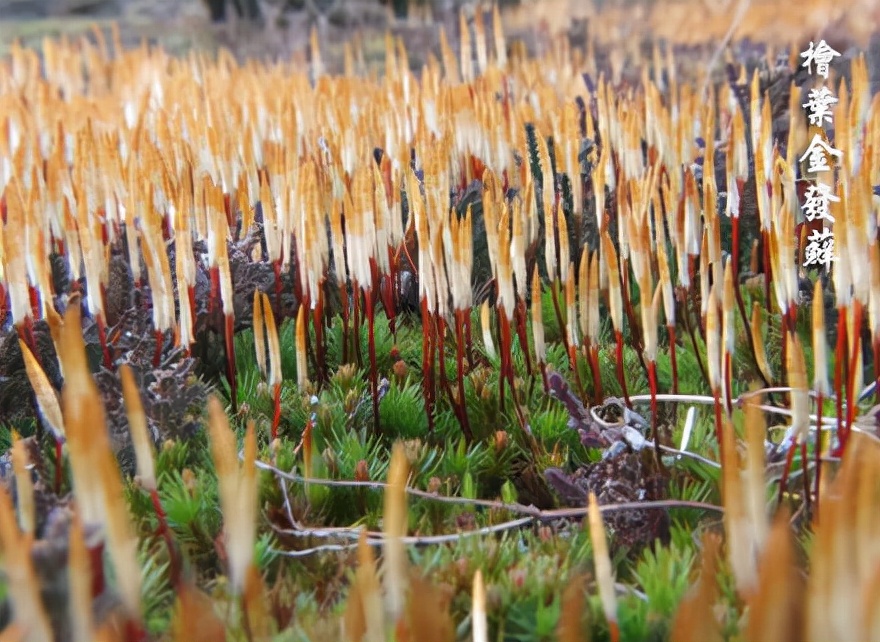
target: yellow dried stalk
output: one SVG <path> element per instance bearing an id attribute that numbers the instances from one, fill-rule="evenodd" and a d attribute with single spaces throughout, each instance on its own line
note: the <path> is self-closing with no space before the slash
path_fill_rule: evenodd
<path id="1" fill-rule="evenodd" d="M 560 617 L 556 630 L 559 642 L 588 642 L 589 636 L 584 633 L 584 628 L 582 624 L 583 615 L 586 609 L 586 603 L 584 587 L 584 576 L 578 575 L 570 579 L 567 584 L 562 597 Z"/>
<path id="2" fill-rule="evenodd" d="M 19 339 L 19 345 L 23 357 L 26 373 L 34 393 L 42 418 L 50 428 L 57 439 L 63 439 L 65 435 L 65 425 L 57 394 L 39 363 L 25 343 Z"/>
<path id="3" fill-rule="evenodd" d="M 488 642 L 488 628 L 486 608 L 486 593 L 481 570 L 478 568 L 474 575 L 473 583 L 472 606 L 471 618 L 472 622 L 472 638 L 473 642 Z"/>
<path id="4" fill-rule="evenodd" d="M 733 360 L 735 354 L 736 336 L 736 316 L 737 304 L 735 296 L 735 291 L 732 262 L 728 261 L 724 267 L 723 276 L 722 309 L 723 313 L 722 324 L 722 358 Z M 730 383 L 727 378 L 733 374 L 723 369 L 724 387 L 725 391 Z"/>
<path id="5" fill-rule="evenodd" d="M 484 301 L 481 307 L 481 313 L 480 318 L 484 348 L 489 358 L 493 360 L 497 358 L 497 352 L 494 345 L 494 341 L 492 335 L 490 311 L 488 301 Z M 543 331 L 543 326 L 540 327 Z M 532 309 L 534 310 L 534 305 Z"/>
<path id="6" fill-rule="evenodd" d="M 662 291 L 662 298 L 665 318 L 667 326 L 672 327 L 676 327 L 675 305 L 674 290 L 669 265 L 669 261 L 665 244 L 666 234 L 661 232 L 657 250 L 657 256 L 659 280 Z M 660 211 L 659 204 L 655 205 L 655 211 Z"/>
<path id="7" fill-rule="evenodd" d="M 407 535 L 408 521 L 406 490 L 410 465 L 402 443 L 398 442 L 393 446 L 384 501 L 383 529 L 385 537 L 383 548 L 384 552 L 383 583 L 385 591 L 385 609 L 389 622 L 396 623 L 403 613 L 406 602 L 408 586 L 408 563 L 406 549 L 401 539 Z"/>
<path id="8" fill-rule="evenodd" d="M 764 341 L 762 330 L 763 326 L 762 318 L 761 305 L 758 301 L 754 301 L 752 308 L 750 327 L 758 368 L 766 380 L 770 383 L 774 381 L 765 350 Z"/>
<path id="9" fill-rule="evenodd" d="M 715 394 L 720 394 L 722 386 L 722 369 L 720 337 L 720 325 L 716 289 L 719 285 L 713 284 L 706 299 L 706 339 L 707 363 L 710 386 Z"/>
<path id="10" fill-rule="evenodd" d="M 70 623 L 73 642 L 93 642 L 95 633 L 93 620 L 91 595 L 92 591 L 92 573 L 91 562 L 88 552 L 82 521 L 77 511 L 72 516 L 69 538 L 68 567 L 68 583 L 70 599 L 68 607 L 68 618 Z"/>
<path id="11" fill-rule="evenodd" d="M 467 83 L 474 82 L 473 59 L 472 43 L 469 27 L 464 13 L 462 10 L 459 14 L 459 24 L 460 52 L 459 57 L 462 82 Z"/>
<path id="12" fill-rule="evenodd" d="M 36 516 L 34 500 L 34 487 L 29 468 L 30 462 L 25 445 L 15 431 L 13 431 L 12 461 L 14 474 L 18 513 L 18 523 L 21 530 L 25 535 L 34 535 L 36 526 Z"/>
<path id="13" fill-rule="evenodd" d="M 578 322 L 581 335 L 588 340 L 590 339 L 589 328 L 590 294 L 589 288 L 590 284 L 589 277 L 589 261 L 590 257 L 588 248 L 584 247 L 582 251 L 578 268 L 577 287 L 577 292 L 579 304 L 578 311 Z"/>
<path id="14" fill-rule="evenodd" d="M 124 402 L 131 432 L 137 465 L 137 479 L 144 488 L 149 491 L 157 490 L 155 474 L 153 444 L 148 432 L 147 421 L 139 391 L 129 364 L 123 364 L 119 369 Z"/>
<path id="15" fill-rule="evenodd" d="M 270 386 L 280 385 L 283 380 L 281 366 L 281 350 L 277 327 L 271 305 L 267 294 L 262 293 L 262 298 L 263 318 L 266 328 L 266 336 L 268 340 L 269 372 L 268 382 Z"/>
<path id="16" fill-rule="evenodd" d="M 214 604 L 210 598 L 193 585 L 185 582 L 177 591 L 174 617 L 172 621 L 172 639 L 176 642 L 212 642 L 226 639 L 226 626 L 220 619 L 214 609 Z"/>
<path id="17" fill-rule="evenodd" d="M 719 552 L 721 545 L 721 538 L 714 533 L 708 532 L 703 535 L 702 542 L 701 569 L 699 577 L 696 583 L 685 596 L 679 605 L 672 622 L 670 639 L 674 642 L 720 642 L 724 639 L 719 622 L 714 611 L 719 594 L 717 581 Z"/>
<path id="18" fill-rule="evenodd" d="M 32 317 L 32 313 L 27 286 L 26 268 L 25 257 L 22 244 L 6 240 L 4 249 L 5 255 L 5 276 L 13 322 L 17 326 Z M 6 227 L 10 230 L 20 230 L 24 228 L 25 220 L 24 205 L 21 198 L 21 189 L 17 177 L 13 176 L 7 185 L 5 190 L 7 210 L 7 220 Z"/>
<path id="19" fill-rule="evenodd" d="M 308 383 L 307 341 L 308 337 L 306 311 L 305 306 L 301 305 L 297 314 L 296 327 L 296 351 L 297 373 L 297 385 L 301 390 L 305 389 Z"/>
<path id="20" fill-rule="evenodd" d="M 612 640 L 617 639 L 614 633 L 617 629 L 617 604 L 614 583 L 614 579 L 604 525 L 595 494 L 591 492 L 589 496 L 588 517 L 590 536 L 592 543 L 596 578 L 604 614 L 612 631 Z"/>
<path id="21" fill-rule="evenodd" d="M 263 319 L 263 307 L 262 303 L 263 299 L 259 290 L 255 288 L 253 300 L 253 324 L 254 340 L 257 363 L 260 371 L 263 377 L 267 377 L 267 357 L 265 341 L 265 327 Z"/>
<path id="22" fill-rule="evenodd" d="M 565 284 L 566 318 L 566 331 L 568 335 L 569 344 L 574 347 L 578 346 L 580 343 L 578 332 L 578 313 L 576 293 L 575 273 L 574 264 L 568 261 L 567 277 Z"/>
<path id="23" fill-rule="evenodd" d="M 791 396 L 792 423 L 798 443 L 807 437 L 809 430 L 810 419 L 809 415 L 810 405 L 808 382 L 802 343 L 796 334 L 790 333 L 788 337 L 787 356 L 786 364 L 788 384 L 792 389 Z"/>
<path id="24" fill-rule="evenodd" d="M 777 515 L 764 552 L 761 557 L 758 589 L 748 601 L 748 619 L 745 634 L 747 640 L 774 640 L 795 642 L 803 639 L 803 580 L 798 571 L 788 512 L 784 507 Z"/>
<path id="25" fill-rule="evenodd" d="M 609 235 L 606 232 L 602 234 L 601 243 L 601 249 L 604 256 L 604 264 L 607 265 L 609 278 L 608 289 L 610 314 L 615 332 L 623 332 L 623 307 L 622 288 L 616 251 Z"/>
<path id="26" fill-rule="evenodd" d="M 381 589 L 375 558 L 372 549 L 368 543 L 366 530 L 362 529 L 359 536 L 357 553 L 358 565 L 350 591 L 343 619 L 344 632 L 346 639 L 352 642 L 384 642 L 386 631 Z"/>
<path id="27" fill-rule="evenodd" d="M 763 551 L 770 527 L 767 514 L 767 484 L 765 476 L 765 443 L 767 435 L 766 420 L 761 405 L 764 397 L 757 395 L 752 395 L 745 400 L 745 411 L 746 463 L 744 473 L 744 501 L 748 512 L 756 555 Z M 758 386 L 752 386 L 753 393 Z"/>
<path id="28" fill-rule="evenodd" d="M 739 455 L 735 438 L 735 429 L 729 417 L 725 413 L 722 417 L 722 437 L 721 452 L 724 453 L 722 465 L 722 492 L 724 511 L 724 525 L 726 540 L 727 558 L 733 573 L 737 592 L 743 599 L 750 599 L 757 587 L 757 565 L 756 552 L 746 494 L 743 485 Z"/>
<path id="29" fill-rule="evenodd" d="M 224 518 L 224 536 L 229 566 L 229 573 L 233 591 L 237 594 L 245 593 L 248 568 L 252 564 L 255 535 L 257 502 L 256 469 L 254 464 L 256 456 L 256 439 L 253 423 L 249 421 L 245 437 L 243 463 L 239 468 L 235 436 L 230 427 L 228 418 L 219 400 L 213 396 L 208 401 L 208 429 L 212 456 L 217 474 L 221 508 Z"/>
<path id="30" fill-rule="evenodd" d="M 499 9 L 497 4 L 493 4 L 492 15 L 493 37 L 495 54 L 497 66 L 501 69 L 507 68 L 507 46 L 505 38 Z"/>
<path id="31" fill-rule="evenodd" d="M 0 548 L 3 552 L 3 562 L 7 583 L 7 594 L 12 606 L 14 622 L 21 627 L 25 634 L 24 640 L 28 642 L 42 642 L 53 639 L 52 629 L 40 597 L 40 587 L 31 558 L 32 536 L 20 533 L 17 526 L 12 500 L 4 487 L 0 487 Z"/>
<path id="32" fill-rule="evenodd" d="M 480 75 L 485 74 L 488 66 L 488 55 L 485 29 L 482 10 L 481 9 L 474 12 L 474 35 L 477 63 L 477 70 Z"/>
<path id="33" fill-rule="evenodd" d="M 811 572 L 808 582 L 806 609 L 806 640 L 855 639 L 867 639 L 864 627 L 871 622 L 874 613 L 873 598 L 866 591 L 876 581 L 873 576 L 880 561 L 880 554 L 874 537 L 880 516 L 877 509 L 876 497 L 880 491 L 880 449 L 873 439 L 854 432 L 851 436 L 839 473 L 822 499 L 821 519 L 816 526 L 811 551 Z"/>
<path id="34" fill-rule="evenodd" d="M 535 349 L 536 359 L 539 364 L 546 364 L 546 350 L 545 335 L 542 314 L 542 291 L 540 278 L 537 269 L 532 274 L 531 308 L 532 330 Z M 484 323 L 484 338 L 486 334 L 486 326 Z M 486 310 L 488 310 L 487 304 L 484 304 Z M 491 341 L 491 332 L 489 336 Z"/>

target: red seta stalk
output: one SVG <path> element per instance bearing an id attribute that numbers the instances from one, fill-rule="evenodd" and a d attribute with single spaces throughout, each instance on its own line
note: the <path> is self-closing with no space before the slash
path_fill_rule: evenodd
<path id="1" fill-rule="evenodd" d="M 280 423 L 281 411 L 281 387 L 280 383 L 275 383 L 273 393 L 274 410 L 273 419 L 271 427 L 272 442 L 277 438 L 278 428 Z"/>
<path id="2" fill-rule="evenodd" d="M 316 373 L 319 381 L 327 381 L 326 362 L 326 339 L 324 333 L 324 298 L 323 281 L 318 288 L 316 304 L 313 313 L 313 324 L 315 332 L 316 344 Z"/>
<path id="3" fill-rule="evenodd" d="M 225 331 L 226 367 L 226 374 L 230 389 L 231 405 L 233 414 L 238 413 L 237 385 L 236 372 L 236 363 L 234 343 L 234 320 L 232 315 L 225 315 Z"/>
<path id="4" fill-rule="evenodd" d="M 631 407 L 631 403 L 626 382 L 624 367 L 624 344 L 622 332 L 619 330 L 615 330 L 616 348 L 616 369 L 617 377 L 623 391 L 625 402 L 628 407 Z"/>
<path id="5" fill-rule="evenodd" d="M 219 291 L 220 287 L 219 276 L 219 266 L 210 267 L 210 276 L 211 284 L 208 309 L 209 313 L 213 313 L 219 306 Z"/>
<path id="6" fill-rule="evenodd" d="M 368 328 L 368 349 L 370 365 L 370 380 L 373 414 L 374 434 L 378 436 L 381 430 L 380 425 L 378 390 L 378 378 L 377 361 L 375 345 L 375 330 L 374 299 L 372 289 L 366 289 L 365 294 L 366 311 Z"/>
<path id="7" fill-rule="evenodd" d="M 778 497 L 778 505 L 781 506 L 786 492 L 788 479 L 793 464 L 794 454 L 798 447 L 797 442 L 791 445 L 788 451 L 780 482 Z"/>
<path id="8" fill-rule="evenodd" d="M 654 439 L 655 449 L 658 454 L 660 453 L 659 446 L 659 420 L 657 404 L 657 400 L 658 388 L 657 383 L 656 360 L 648 360 L 648 374 L 651 398 L 650 402 L 652 421 L 652 430 Z"/>
<path id="9" fill-rule="evenodd" d="M 152 363 L 154 368 L 158 368 L 161 360 L 162 351 L 164 347 L 164 332 L 154 328 L 154 335 L 155 345 Z"/>
<path id="10" fill-rule="evenodd" d="M 526 372 L 530 378 L 533 373 L 533 367 L 531 362 L 530 353 L 528 349 L 528 341 L 526 317 L 526 306 L 525 302 L 521 297 L 517 297 L 515 312 L 516 331 L 520 344 L 523 348 L 525 358 Z"/>
<path id="11" fill-rule="evenodd" d="M 678 380 L 678 372 L 676 350 L 677 339 L 676 336 L 676 329 L 674 325 L 668 325 L 667 328 L 669 339 L 670 354 L 672 377 L 672 394 L 678 394 L 679 389 Z"/>
<path id="12" fill-rule="evenodd" d="M 275 291 L 276 306 L 280 312 L 282 308 L 281 297 L 282 293 L 281 262 L 279 258 L 273 262 L 274 281 Z"/>
<path id="13" fill-rule="evenodd" d="M 429 427 L 429 432 L 433 434 L 434 424 L 434 418 L 433 414 L 434 404 L 434 352 L 432 324 L 428 307 L 427 297 L 423 296 L 421 300 L 421 311 L 423 330 L 423 354 L 422 369 L 424 374 L 423 383 L 423 392 Z"/>
<path id="14" fill-rule="evenodd" d="M 342 363 L 349 363 L 349 326 L 350 320 L 349 299 L 346 287 L 344 283 L 339 286 L 343 327 L 342 334 Z"/>
<path id="15" fill-rule="evenodd" d="M 507 316 L 506 310 L 500 307 L 498 316 L 500 325 L 502 373 L 499 378 L 500 406 L 503 411 L 504 405 L 504 388 L 503 381 L 506 378 L 510 388 L 511 398 L 516 406 L 514 379 L 515 379 L 512 364 L 512 359 L 511 348 L 512 340 L 510 320 Z"/>
<path id="16" fill-rule="evenodd" d="M 358 367 L 362 367 L 362 359 L 360 339 L 361 324 L 360 307 L 360 285 L 357 279 L 352 279 L 352 294 L 353 310 L 352 325 L 354 337 L 354 356 L 355 362 Z"/>
<path id="17" fill-rule="evenodd" d="M 163 539 L 169 552 L 170 566 L 169 572 L 172 586 L 176 588 L 180 588 L 181 584 L 182 561 L 172 538 L 172 534 L 167 521 L 167 517 L 159 497 L 157 489 L 154 488 L 150 490 L 151 501 L 158 523 L 158 533 Z"/>
<path id="18" fill-rule="evenodd" d="M 93 599 L 102 595 L 106 587 L 106 580 L 104 570 L 103 557 L 105 546 L 104 541 L 102 540 L 96 544 L 88 548 L 88 552 L 91 566 L 91 591 Z"/>

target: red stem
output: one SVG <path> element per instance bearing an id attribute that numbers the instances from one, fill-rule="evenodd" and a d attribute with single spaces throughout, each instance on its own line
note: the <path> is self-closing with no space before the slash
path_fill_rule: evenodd
<path id="1" fill-rule="evenodd" d="M 219 288 L 219 266 L 215 266 L 210 269 L 211 286 L 208 309 L 209 313 L 213 313 L 218 308 Z"/>
<path id="2" fill-rule="evenodd" d="M 512 340 L 510 323 L 506 311 L 503 307 L 498 307 L 499 314 L 502 356 L 502 371 L 499 379 L 500 389 L 500 406 L 503 410 L 504 406 L 502 381 L 506 376 L 510 388 L 511 396 L 515 408 L 518 406 L 515 398 L 514 375 L 512 364 L 511 344 Z"/>
<path id="3" fill-rule="evenodd" d="M 375 344 L 375 328 L 374 305 L 373 294 L 371 289 L 366 289 L 365 294 L 366 311 L 368 327 L 368 349 L 370 365 L 370 380 L 373 412 L 374 434 L 378 436 L 380 432 L 379 401 L 378 396 L 378 379 L 377 362 Z"/>
<path id="4" fill-rule="evenodd" d="M 458 404 L 460 407 L 460 420 L 462 429 L 466 439 L 469 443 L 473 441 L 474 436 L 469 423 L 465 398 L 464 375 L 464 324 L 468 310 L 456 310 L 455 315 L 456 324 L 457 372 L 458 394 Z"/>
<path id="5" fill-rule="evenodd" d="M 624 347 L 623 336 L 620 330 L 615 330 L 616 346 L 616 369 L 617 377 L 623 391 L 625 402 L 628 407 L 631 407 L 631 403 L 626 382 L 624 367 Z"/>
<path id="6" fill-rule="evenodd" d="M 158 521 L 158 532 L 165 542 L 168 549 L 170 561 L 170 578 L 173 586 L 178 589 L 181 585 L 181 571 L 182 565 L 181 560 L 172 538 L 172 534 L 167 522 L 167 517 L 158 495 L 158 491 L 155 488 L 150 490 L 150 496 L 154 511 Z"/>
<path id="7" fill-rule="evenodd" d="M 154 329 L 155 346 L 152 363 L 154 368 L 158 368 L 161 360 L 161 356 L 164 345 L 164 333 L 160 330 Z"/>
<path id="8" fill-rule="evenodd" d="M 533 371 L 529 349 L 526 320 L 526 307 L 525 302 L 521 297 L 517 297 L 515 312 L 516 331 L 525 356 L 526 374 L 531 378 Z"/>
<path id="9" fill-rule="evenodd" d="M 274 386 L 273 398 L 274 396 L 274 411 L 273 420 L 271 428 L 272 441 L 274 442 L 277 437 L 278 429 L 280 423 L 281 409 L 281 386 L 277 382 Z"/>
<path id="10" fill-rule="evenodd" d="M 281 299 L 282 291 L 281 268 L 281 263 L 280 259 L 273 262 L 274 279 L 276 306 L 280 313 L 282 309 Z"/>
<path id="11" fill-rule="evenodd" d="M 236 365 L 234 343 L 234 320 L 232 315 L 225 315 L 225 340 L 226 358 L 227 362 L 226 367 L 226 373 L 228 382 L 230 386 L 230 392 L 232 409 L 233 415 L 238 412 L 237 388 L 236 371 Z"/>
<path id="12" fill-rule="evenodd" d="M 315 308 L 313 312 L 313 324 L 315 332 L 316 342 L 316 373 L 319 381 L 326 381 L 327 376 L 326 369 L 326 342 L 324 334 L 323 315 L 324 317 L 324 294 L 323 287 L 319 287 L 317 297 Z"/>
<path id="13" fill-rule="evenodd" d="M 349 363 L 348 344 L 349 326 L 349 320 L 350 316 L 349 311 L 349 299 L 345 284 L 344 283 L 339 286 L 342 312 L 342 321 L 343 325 L 342 338 L 342 362 L 345 364 Z"/>
<path id="14" fill-rule="evenodd" d="M 430 315 L 428 309 L 428 303 L 427 298 L 423 296 L 420 303 L 423 329 L 423 354 L 422 369 L 424 374 L 423 383 L 423 392 L 429 425 L 429 432 L 433 433 L 434 423 L 433 409 L 434 407 L 434 358 L 432 332 Z"/>

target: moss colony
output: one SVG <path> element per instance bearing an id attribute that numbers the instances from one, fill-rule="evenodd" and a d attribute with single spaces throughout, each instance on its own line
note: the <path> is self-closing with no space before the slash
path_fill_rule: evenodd
<path id="1" fill-rule="evenodd" d="M 865 58 L 839 44 L 828 83 L 837 98 L 829 141 L 844 153 L 836 166 L 833 270 L 804 269 L 806 239 L 822 222 L 803 222 L 801 207 L 812 180 L 799 160 L 815 134 L 801 105 L 818 78 L 802 69 L 800 44 L 784 51 L 740 41 L 714 51 L 650 43 L 624 58 L 589 39 L 583 52 L 562 39 L 538 58 L 506 42 L 497 12 L 475 13 L 419 72 L 410 71 L 406 49 L 389 36 L 383 74 L 366 69 L 360 51 L 346 44 L 343 75 L 327 75 L 315 36 L 308 65 L 239 63 L 229 55 L 172 58 L 158 48 L 123 49 L 103 32 L 75 43 L 46 41 L 40 53 L 17 46 L 0 68 L 0 446 L 1 640 L 365 640 L 832 640 L 876 639 L 880 631 L 874 600 L 880 585 L 880 453 L 871 386 L 880 349 L 880 265 L 874 185 L 880 183 L 880 101 L 872 101 Z"/>

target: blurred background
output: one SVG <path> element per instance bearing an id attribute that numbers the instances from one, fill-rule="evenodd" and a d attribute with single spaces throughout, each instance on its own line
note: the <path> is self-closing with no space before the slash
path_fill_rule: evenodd
<path id="1" fill-rule="evenodd" d="M 123 45 L 135 46 L 144 41 L 160 44 L 172 53 L 183 54 L 194 49 L 213 53 L 220 47 L 230 50 L 237 58 L 284 59 L 306 55 L 311 29 L 316 28 L 329 71 L 340 67 L 342 43 L 355 38 L 368 62 L 381 60 L 385 49 L 384 35 L 389 31 L 403 40 L 413 67 L 420 68 L 430 51 L 438 52 L 440 24 L 444 26 L 453 47 L 457 41 L 460 10 L 469 16 L 479 9 L 488 9 L 492 3 L 469 0 L 0 0 L 0 56 L 4 56 L 15 41 L 37 48 L 45 36 L 75 38 L 89 33 L 97 25 L 104 28 L 117 23 Z M 880 0 L 644 0 L 498 0 L 509 44 L 520 40 L 531 53 L 540 53 L 548 48 L 555 35 L 566 33 L 582 43 L 588 30 L 595 42 L 628 52 L 642 45 L 647 36 L 712 49 L 725 37 L 744 37 L 781 46 L 806 44 L 809 40 L 825 38 L 840 51 L 867 48 L 880 22 Z"/>

